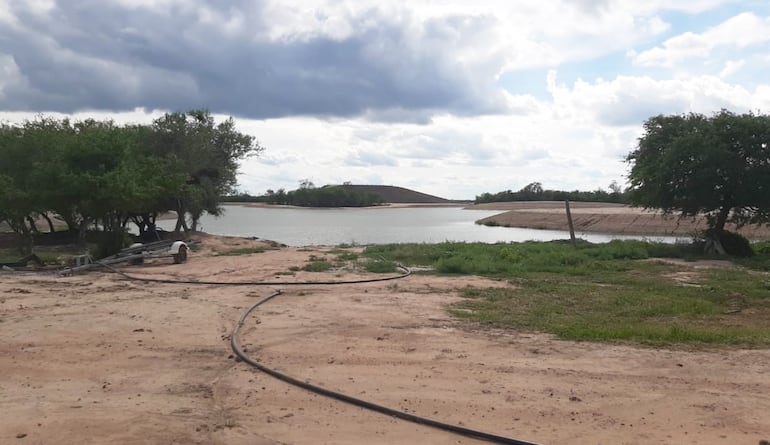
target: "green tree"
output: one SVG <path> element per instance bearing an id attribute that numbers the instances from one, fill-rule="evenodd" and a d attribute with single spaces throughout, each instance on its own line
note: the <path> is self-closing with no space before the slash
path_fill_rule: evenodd
<path id="1" fill-rule="evenodd" d="M 770 222 L 770 116 L 751 113 L 737 114 L 723 110 L 710 117 L 699 114 L 660 116 L 651 117 L 644 124 L 644 131 L 637 148 L 628 155 L 626 160 L 631 164 L 629 198 L 634 205 L 662 210 L 666 213 L 677 213 L 682 217 L 705 214 L 711 228 L 720 234 L 728 221 L 741 225 Z"/>
<path id="2" fill-rule="evenodd" d="M 178 214 L 176 230 L 184 229 L 188 231 L 187 218 L 189 214 L 191 222 L 189 229 L 196 230 L 198 222 L 204 211 L 217 216 L 221 213 L 220 197 L 233 193 L 237 182 L 237 174 L 239 163 L 243 158 L 261 153 L 265 149 L 257 143 L 254 137 L 236 131 L 233 119 L 229 118 L 217 125 L 208 111 L 195 110 L 184 113 L 168 113 L 153 122 L 150 146 L 151 153 L 168 161 L 170 172 L 186 176 L 186 186 L 179 189 L 172 197 L 172 207 Z"/>
<path id="3" fill-rule="evenodd" d="M 52 135 L 59 127 L 59 121 L 41 118 L 33 122 L 27 122 L 19 127 L 3 124 L 0 128 L 0 197 L 0 221 L 5 221 L 20 237 L 20 246 L 23 253 L 31 252 L 34 236 L 38 231 L 34 221 L 41 216 L 49 220 L 49 231 L 53 226 L 47 215 L 47 209 L 37 174 L 40 165 L 46 162 L 48 151 L 55 139 Z"/>

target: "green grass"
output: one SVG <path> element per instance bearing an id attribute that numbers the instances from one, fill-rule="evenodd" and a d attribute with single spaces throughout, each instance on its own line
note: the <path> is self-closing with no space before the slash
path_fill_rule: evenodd
<path id="1" fill-rule="evenodd" d="M 638 241 L 615 241 L 596 245 L 580 241 L 577 249 L 564 242 L 500 244 L 495 245 L 452 243 L 429 245 L 409 244 L 368 247 L 364 254 L 370 257 L 381 257 L 410 265 L 433 266 L 438 274 L 472 274 L 508 280 L 516 286 L 508 288 L 471 288 L 461 291 L 465 299 L 450 308 L 450 313 L 456 317 L 494 326 L 519 330 L 552 333 L 563 339 L 599 341 L 619 341 L 657 345 L 696 344 L 765 347 L 770 345 L 770 275 L 742 268 L 716 269 L 696 269 L 653 261 L 639 261 L 659 257 L 697 259 L 689 246 L 657 244 Z M 770 258 L 770 248 L 748 260 L 735 260 L 745 266 L 763 271 Z"/>
<path id="2" fill-rule="evenodd" d="M 359 254 L 355 253 L 356 252 L 338 251 L 333 251 L 329 253 L 337 254 L 336 255 L 336 260 L 344 262 L 345 261 L 355 261 L 359 258 Z"/>
<path id="3" fill-rule="evenodd" d="M 324 272 L 330 270 L 333 266 L 332 264 L 324 260 L 322 261 L 313 261 L 309 262 L 302 267 L 302 270 L 310 272 Z"/>
<path id="4" fill-rule="evenodd" d="M 363 267 L 367 272 L 374 273 L 393 273 L 398 272 L 397 266 L 394 262 L 386 261 L 368 261 L 363 263 Z"/>
<path id="5" fill-rule="evenodd" d="M 259 253 L 263 253 L 269 249 L 262 247 L 257 247 L 255 248 L 238 248 L 232 249 L 217 253 L 217 256 L 237 256 L 255 254 Z"/>

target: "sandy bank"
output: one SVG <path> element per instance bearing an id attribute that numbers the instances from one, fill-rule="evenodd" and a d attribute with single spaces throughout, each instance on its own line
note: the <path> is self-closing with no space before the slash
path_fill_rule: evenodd
<path id="1" fill-rule="evenodd" d="M 575 231 L 582 232 L 661 236 L 678 236 L 687 237 L 707 228 L 706 219 L 701 217 L 681 219 L 654 212 L 619 204 L 599 203 L 576 203 L 570 203 Z M 564 203 L 560 202 L 515 202 L 513 203 L 497 203 L 476 205 L 466 208 L 486 210 L 506 210 L 502 213 L 478 220 L 480 224 L 553 230 L 569 230 Z M 733 225 L 728 225 L 727 229 L 738 232 L 751 239 L 770 239 L 770 228 L 766 226 L 748 226 L 738 229 Z"/>

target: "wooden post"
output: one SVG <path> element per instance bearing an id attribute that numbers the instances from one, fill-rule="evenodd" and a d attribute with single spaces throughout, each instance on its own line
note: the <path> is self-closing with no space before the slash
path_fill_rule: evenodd
<path id="1" fill-rule="evenodd" d="M 568 223 L 570 234 L 570 238 L 572 243 L 574 247 L 578 247 L 576 245 L 576 238 L 575 238 L 573 222 L 570 208 L 570 204 L 568 200 L 565 201 L 566 212 Z"/>

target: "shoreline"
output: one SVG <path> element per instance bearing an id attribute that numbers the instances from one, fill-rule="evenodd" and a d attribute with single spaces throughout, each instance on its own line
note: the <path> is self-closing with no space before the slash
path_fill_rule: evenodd
<path id="1" fill-rule="evenodd" d="M 354 207 L 309 207 L 289 205 L 284 205 L 261 203 L 239 202 L 222 203 L 226 206 L 235 206 L 255 208 L 282 209 L 304 209 L 313 210 L 336 209 L 377 209 L 400 208 L 442 208 L 467 207 L 468 204 L 460 203 L 387 203 L 382 205 Z"/>
<path id="2" fill-rule="evenodd" d="M 673 215 L 666 215 L 659 212 L 632 207 L 624 204 L 591 202 L 570 202 L 575 232 L 614 235 L 692 237 L 708 227 L 705 217 L 683 218 Z M 224 203 L 228 205 L 257 208 L 290 209 L 383 209 L 406 208 L 460 208 L 468 210 L 500 211 L 501 213 L 477 220 L 476 224 L 488 226 L 548 230 L 569 231 L 564 202 L 558 201 L 519 201 L 511 202 L 476 204 L 448 203 L 427 204 L 421 203 L 399 203 L 368 207 L 339 207 L 331 208 L 305 207 L 256 203 Z M 733 224 L 727 224 L 726 229 L 740 234 L 752 240 L 770 240 L 770 227 L 758 225 L 746 226 L 739 229 Z"/>
<path id="3" fill-rule="evenodd" d="M 621 204 L 605 203 L 590 203 L 570 202 L 573 224 L 576 232 L 608 234 L 615 235 L 692 237 L 708 228 L 706 218 L 702 216 L 691 218 L 685 218 Z M 477 224 L 492 226 L 569 231 L 564 202 L 536 202 L 520 202 L 481 204 L 477 208 L 487 210 L 504 210 L 502 213 L 478 220 Z M 751 240 L 770 240 L 770 227 L 759 225 L 745 226 L 739 229 L 733 224 L 727 224 L 726 229 L 740 234 Z"/>

